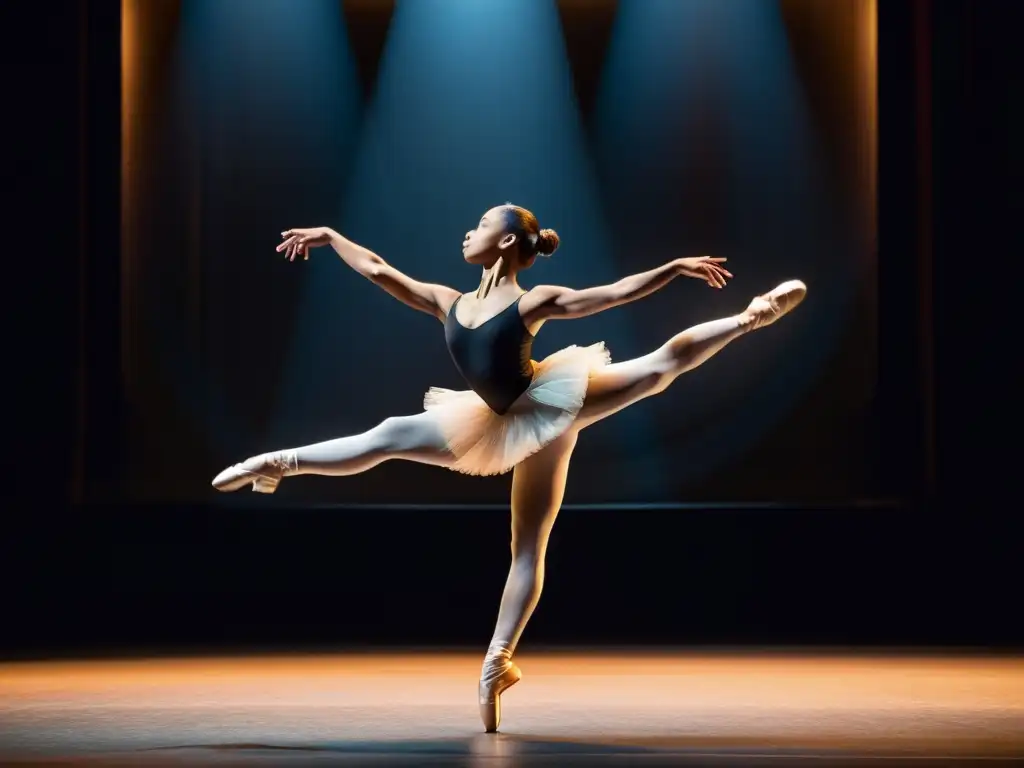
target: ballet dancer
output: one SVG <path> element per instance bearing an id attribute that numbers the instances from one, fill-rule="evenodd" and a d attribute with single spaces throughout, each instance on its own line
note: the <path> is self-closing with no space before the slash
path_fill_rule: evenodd
<path id="1" fill-rule="evenodd" d="M 512 656 L 542 591 L 547 542 L 563 499 L 570 459 L 580 431 L 639 400 L 664 391 L 679 375 L 698 366 L 739 337 L 775 322 L 803 300 L 807 287 L 799 280 L 788 281 L 757 297 L 740 313 L 684 330 L 647 355 L 613 364 L 603 343 L 565 348 L 536 363 L 531 358 L 532 343 L 545 321 L 585 317 L 643 298 L 680 276 L 695 277 L 720 290 L 733 275 L 722 266 L 726 259 L 708 257 L 680 258 L 608 285 L 579 289 L 548 285 L 522 289 L 517 278 L 540 256 L 552 256 L 560 242 L 553 229 L 540 229 L 536 217 L 524 208 L 507 204 L 490 209 L 462 241 L 463 260 L 483 269 L 476 291 L 464 294 L 446 286 L 420 282 L 404 274 L 376 254 L 326 227 L 286 230 L 276 250 L 289 260 L 308 259 L 310 249 L 329 245 L 349 267 L 402 302 L 441 321 L 451 359 L 470 388 L 463 391 L 432 388 L 425 395 L 423 412 L 386 419 L 366 432 L 306 446 L 256 455 L 219 473 L 212 486 L 230 492 L 250 485 L 255 492 L 273 493 L 282 478 L 304 474 L 343 476 L 363 472 L 385 461 L 399 459 L 434 465 L 473 475 L 494 475 L 513 470 L 511 498 L 511 563 L 492 639 L 484 658 L 479 686 L 480 717 L 487 732 L 496 731 L 500 720 L 500 694 L 522 678 Z"/>

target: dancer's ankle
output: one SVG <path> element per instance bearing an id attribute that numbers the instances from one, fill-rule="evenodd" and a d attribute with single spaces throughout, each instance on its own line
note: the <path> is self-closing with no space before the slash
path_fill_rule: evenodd
<path id="1" fill-rule="evenodd" d="M 286 450 L 276 452 L 272 455 L 274 465 L 282 470 L 282 476 L 292 476 L 298 474 L 298 459 L 296 450 Z"/>
<path id="2" fill-rule="evenodd" d="M 285 477 L 298 474 L 298 469 L 297 452 L 294 450 L 284 450 L 280 451 L 271 452 L 251 457 L 246 461 L 244 465 L 257 465 L 280 472 L 280 476 Z"/>
<path id="3" fill-rule="evenodd" d="M 735 316 L 739 329 L 744 333 L 752 331 L 756 326 L 756 314 L 752 312 L 748 309 Z"/>
<path id="4" fill-rule="evenodd" d="M 485 654 L 483 666 L 485 670 L 505 667 L 511 661 L 513 650 L 512 652 L 511 644 L 506 641 L 492 641 Z"/>
<path id="5" fill-rule="evenodd" d="M 502 655 L 510 658 L 512 654 L 512 645 L 509 641 L 503 640 L 492 640 L 489 645 L 487 651 L 487 656 L 498 655 Z"/>

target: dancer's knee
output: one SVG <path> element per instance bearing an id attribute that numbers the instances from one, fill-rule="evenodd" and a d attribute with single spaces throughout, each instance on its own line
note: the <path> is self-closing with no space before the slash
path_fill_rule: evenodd
<path id="1" fill-rule="evenodd" d="M 543 571 L 544 559 L 543 553 L 534 548 L 519 550 L 513 545 L 511 568 L 519 580 L 524 583 L 537 580 Z"/>
<path id="2" fill-rule="evenodd" d="M 677 376 L 699 365 L 707 355 L 707 345 L 702 343 L 686 331 L 673 338 L 663 347 L 665 360 L 664 364 L 665 386 Z"/>
<path id="3" fill-rule="evenodd" d="M 546 553 L 548 533 L 535 531 L 525 532 L 520 532 L 513 529 L 510 546 L 513 567 L 528 570 L 535 570 L 543 565 Z"/>
<path id="4" fill-rule="evenodd" d="M 406 417 L 387 417 L 371 431 L 374 449 L 379 452 L 387 454 L 397 453 L 407 449 L 413 440 L 412 429 Z"/>
<path id="5" fill-rule="evenodd" d="M 674 339 L 647 357 L 644 380 L 640 383 L 642 389 L 648 394 L 657 394 L 665 390 L 684 369 L 686 355 L 684 350 L 677 350 Z"/>
<path id="6" fill-rule="evenodd" d="M 391 417 L 387 418 L 371 431 L 375 450 L 390 456 L 429 450 L 440 450 L 444 445 L 442 436 L 434 423 L 422 415 Z"/>

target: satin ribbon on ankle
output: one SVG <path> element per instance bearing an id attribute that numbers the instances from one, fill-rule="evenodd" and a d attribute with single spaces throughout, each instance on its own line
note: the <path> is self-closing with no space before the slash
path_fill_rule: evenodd
<path id="1" fill-rule="evenodd" d="M 506 643 L 493 643 L 489 646 L 485 656 L 481 676 L 481 682 L 488 684 L 502 675 L 508 668 L 511 663 L 512 652 Z"/>

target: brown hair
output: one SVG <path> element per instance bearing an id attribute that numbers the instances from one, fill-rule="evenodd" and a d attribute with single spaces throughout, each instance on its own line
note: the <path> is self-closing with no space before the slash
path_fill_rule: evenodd
<path id="1" fill-rule="evenodd" d="M 557 250 L 561 239 L 553 229 L 540 229 L 537 217 L 529 210 L 506 202 L 505 207 L 505 221 L 507 230 L 519 236 L 520 252 L 524 258 L 529 259 L 537 255 L 549 257 Z"/>

